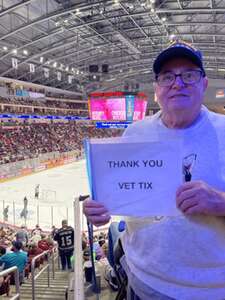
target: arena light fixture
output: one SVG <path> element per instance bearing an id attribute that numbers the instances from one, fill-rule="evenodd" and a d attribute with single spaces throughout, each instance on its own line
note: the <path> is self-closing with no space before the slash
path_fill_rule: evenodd
<path id="1" fill-rule="evenodd" d="M 43 63 L 44 61 L 44 57 L 40 57 L 40 63 Z"/>
<path id="2" fill-rule="evenodd" d="M 54 68 L 58 67 L 57 66 L 57 62 L 54 62 L 53 65 Z"/>
<path id="3" fill-rule="evenodd" d="M 7 46 L 3 46 L 3 50 L 6 51 L 8 51 L 8 47 Z"/>
<path id="4" fill-rule="evenodd" d="M 28 51 L 25 49 L 24 48 L 23 53 L 24 55 L 28 55 Z"/>
<path id="5" fill-rule="evenodd" d="M 17 54 L 18 53 L 17 49 L 13 49 L 12 52 L 13 54 Z"/>
<path id="6" fill-rule="evenodd" d="M 170 41 L 174 41 L 176 39 L 176 35 L 175 34 L 171 34 L 169 37 Z"/>

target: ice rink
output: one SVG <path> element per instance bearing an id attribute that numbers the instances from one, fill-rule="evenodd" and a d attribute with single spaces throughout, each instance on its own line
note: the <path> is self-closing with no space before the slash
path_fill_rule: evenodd
<path id="1" fill-rule="evenodd" d="M 80 195 L 85 195 L 89 193 L 88 182 L 86 172 L 85 160 L 81 160 L 70 164 L 16 179 L 0 184 L 0 205 L 1 221 L 3 218 L 3 209 L 9 204 L 8 222 L 19 226 L 25 223 L 31 228 L 38 223 L 45 229 L 49 229 L 53 225 L 60 226 L 61 220 L 64 218 L 68 219 L 70 224 L 72 225 L 74 221 L 73 210 L 73 200 Z M 20 216 L 24 206 L 23 198 L 26 196 L 28 200 L 28 211 L 27 220 Z M 39 200 L 34 198 L 34 189 L 37 184 L 40 184 L 40 193 Z M 84 220 L 82 220 L 82 226 L 84 226 Z"/>

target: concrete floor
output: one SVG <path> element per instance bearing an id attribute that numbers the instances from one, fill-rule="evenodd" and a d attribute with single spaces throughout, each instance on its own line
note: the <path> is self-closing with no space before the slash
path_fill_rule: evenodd
<path id="1" fill-rule="evenodd" d="M 113 300 L 116 298 L 117 292 L 112 291 L 107 282 L 104 278 L 105 277 L 101 276 L 101 286 L 100 293 L 96 293 L 93 291 L 93 287 L 92 284 L 84 282 L 84 299 L 87 300 Z M 73 290 L 69 288 L 69 289 L 68 294 L 68 300 L 72 300 L 74 299 Z M 72 272 L 69 276 L 71 278 L 69 279 L 70 283 L 74 275 Z M 70 288 L 71 284 L 69 284 L 69 286 Z"/>

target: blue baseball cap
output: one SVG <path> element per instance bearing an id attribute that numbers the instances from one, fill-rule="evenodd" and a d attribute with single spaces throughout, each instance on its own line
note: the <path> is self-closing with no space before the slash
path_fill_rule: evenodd
<path id="1" fill-rule="evenodd" d="M 203 71 L 203 76 L 205 76 L 205 72 L 203 64 L 203 60 L 201 51 L 198 50 L 193 47 L 187 43 L 182 41 L 175 41 L 168 47 L 161 52 L 156 58 L 153 64 L 153 70 L 155 74 L 159 74 L 164 64 L 170 60 L 176 58 L 185 58 L 189 60 Z"/>

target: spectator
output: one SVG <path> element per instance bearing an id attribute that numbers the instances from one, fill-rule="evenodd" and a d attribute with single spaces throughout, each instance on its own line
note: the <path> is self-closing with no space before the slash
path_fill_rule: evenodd
<path id="1" fill-rule="evenodd" d="M 84 137 L 108 137 L 121 134 L 121 130 L 110 130 L 97 129 L 92 125 L 87 125 L 71 121 L 68 123 L 52 123 L 54 124 L 44 123 L 26 124 L 16 123 L 8 129 L 4 128 L 0 126 L 1 147 L 0 150 L 0 163 L 5 164 L 10 162 L 14 162 L 31 158 L 35 158 L 44 153 L 59 151 L 61 153 L 75 150 L 80 151 L 82 150 Z M 23 209 L 21 217 L 27 215 Z"/>
<path id="2" fill-rule="evenodd" d="M 46 251 L 51 249 L 52 247 L 52 245 L 49 240 L 48 237 L 47 238 L 45 234 L 43 234 L 41 235 L 41 239 L 38 243 L 38 246 L 41 250 Z"/>
<path id="3" fill-rule="evenodd" d="M 29 241 L 32 243 L 38 244 L 38 243 L 41 239 L 41 235 L 37 234 L 35 233 L 37 232 L 33 232 L 33 234 L 30 239 Z"/>
<path id="4" fill-rule="evenodd" d="M 53 224 L 51 232 L 51 236 L 54 240 L 54 237 L 57 232 L 57 229 Z"/>
<path id="5" fill-rule="evenodd" d="M 21 225 L 21 229 L 17 231 L 16 236 L 16 241 L 21 242 L 22 242 L 23 246 L 23 247 L 27 245 L 28 241 L 28 234 L 26 230 L 26 226 L 25 225 Z"/>
<path id="6" fill-rule="evenodd" d="M 38 224 L 37 224 L 33 230 L 32 229 L 31 235 L 35 235 L 34 234 L 41 236 L 41 235 L 43 231 Z"/>
<path id="7" fill-rule="evenodd" d="M 24 274 L 25 267 L 28 260 L 27 259 L 27 252 L 22 251 L 22 242 L 16 241 L 13 244 L 13 252 L 7 253 L 0 257 L 0 264 L 4 264 L 4 269 L 7 269 L 16 265 L 19 271 L 19 278 L 20 284 L 23 282 Z"/>
<path id="8" fill-rule="evenodd" d="M 58 242 L 58 246 L 59 254 L 61 260 L 62 270 L 65 270 L 67 265 L 67 267 L 70 271 L 71 267 L 71 256 L 73 255 L 74 247 L 74 231 L 72 227 L 67 225 L 67 220 L 62 220 L 62 226 L 57 232 L 54 238 L 54 240 Z"/>
<path id="9" fill-rule="evenodd" d="M 32 259 L 36 256 L 44 252 L 43 251 L 43 250 L 39 248 L 35 242 L 30 242 L 28 246 L 28 264 L 26 277 L 29 277 L 29 273 L 31 272 L 31 267 Z M 35 264 L 35 268 L 39 268 L 41 264 L 45 263 L 44 262 L 44 257 L 40 257 L 42 258 L 36 259 Z"/>
<path id="10" fill-rule="evenodd" d="M 157 142 L 160 143 L 169 138 L 174 145 L 182 144 L 181 154 L 185 157 L 192 154 L 197 156 L 194 170 L 189 167 L 190 172 L 182 174 L 182 168 L 179 176 L 183 176 L 183 181 L 172 198 L 180 212 L 179 216 L 162 216 L 162 218 L 126 218 L 126 229 L 121 236 L 124 255 L 120 261 L 128 276 L 128 299 L 144 300 L 148 299 L 217 300 L 225 298 L 225 283 L 224 279 L 225 269 L 225 240 L 224 236 L 225 228 L 225 140 L 224 136 L 225 128 L 225 116 L 211 112 L 202 105 L 208 83 L 203 64 L 201 53 L 193 47 L 183 42 L 176 41 L 158 55 L 153 65 L 155 76 L 154 86 L 156 97 L 161 108 L 160 112 L 144 120 L 131 125 L 124 135 L 148 141 L 157 136 Z M 98 226 L 106 224 L 111 219 L 108 210 L 101 202 L 88 199 L 84 201 L 84 211 L 89 221 Z M 165 147 L 162 151 L 166 151 Z"/>

